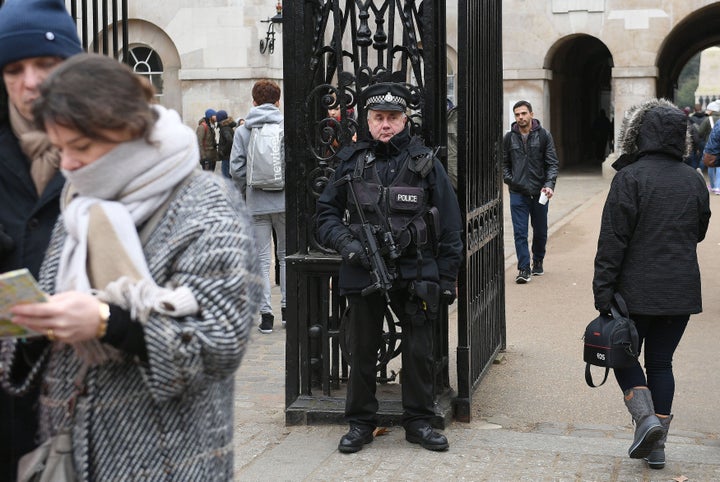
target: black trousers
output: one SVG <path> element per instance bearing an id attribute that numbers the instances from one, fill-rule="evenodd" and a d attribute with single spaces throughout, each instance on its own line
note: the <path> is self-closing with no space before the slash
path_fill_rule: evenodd
<path id="1" fill-rule="evenodd" d="M 346 421 L 350 424 L 358 424 L 376 427 L 378 404 L 376 397 L 376 384 L 378 352 L 382 340 L 383 322 L 387 304 L 384 296 L 379 293 L 374 293 L 368 296 L 352 295 L 347 296 L 349 310 L 345 321 L 350 352 L 350 371 L 346 401 L 345 414 Z M 427 321 L 423 324 L 411 323 L 404 307 L 410 296 L 406 290 L 391 291 L 391 308 L 399 319 L 402 329 L 402 384 L 403 426 L 418 420 L 429 420 L 434 416 L 433 369 L 433 321 Z"/>

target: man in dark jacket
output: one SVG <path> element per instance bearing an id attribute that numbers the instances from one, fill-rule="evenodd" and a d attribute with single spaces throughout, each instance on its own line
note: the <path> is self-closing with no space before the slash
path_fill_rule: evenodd
<path id="1" fill-rule="evenodd" d="M 639 360 L 629 367 L 615 370 L 616 379 L 625 396 L 625 403 L 635 422 L 635 437 L 629 451 L 630 458 L 645 458 L 651 468 L 661 468 L 665 465 L 664 444 L 670 422 L 675 383 L 672 367 L 673 356 L 691 315 L 702 311 L 701 282 L 697 256 L 697 244 L 704 239 L 710 218 L 709 196 L 703 177 L 683 161 L 689 124 L 685 114 L 668 101 L 654 99 L 631 109 L 626 116 L 620 135 L 621 156 L 612 166 L 619 171 L 614 178 L 604 207 L 596 257 L 593 284 L 595 307 L 603 313 L 609 313 L 614 293 L 618 292 L 625 300 L 631 317 L 635 322 L 644 354 L 645 373 Z"/>
<path id="2" fill-rule="evenodd" d="M 221 172 L 224 177 L 231 178 L 230 171 L 230 158 L 234 136 L 234 130 L 237 125 L 233 118 L 228 116 L 227 112 L 223 110 L 218 110 L 216 116 L 217 123 L 219 127 L 218 152 L 218 157 L 221 162 Z"/>
<path id="3" fill-rule="evenodd" d="M 82 51 L 76 28 L 62 0 L 8 0 L 0 9 L 0 68 L 4 88 L 0 89 L 0 204 L 0 273 L 25 267 L 37 278 L 53 226 L 59 213 L 59 199 L 64 179 L 58 168 L 60 154 L 50 143 L 45 135 L 33 127 L 31 110 L 32 103 L 39 95 L 38 87 L 47 75 L 66 58 Z M 37 424 L 36 406 L 39 387 L 35 385 L 18 391 L 7 387 L 0 388 L 0 480 L 14 481 L 18 458 L 35 447 Z M 46 338 L 18 341 L 23 349 L 29 367 L 49 346 Z M 14 373 L 19 380 L 25 377 L 26 373 Z"/>
<path id="4" fill-rule="evenodd" d="M 528 101 L 520 100 L 513 107 L 515 121 L 504 139 L 503 177 L 505 183 L 509 186 L 511 210 L 518 270 L 516 282 L 522 284 L 530 282 L 532 275 L 539 276 L 544 275 L 543 262 L 546 253 L 548 200 L 553 197 L 559 164 L 552 137 L 546 129 L 542 128 L 539 121 L 533 118 L 532 106 Z M 528 244 L 528 218 L 533 228 L 532 259 L 533 264 L 531 272 Z"/>
<path id="5" fill-rule="evenodd" d="M 445 169 L 420 139 L 410 135 L 405 111 L 410 98 L 410 91 L 401 84 L 379 83 L 369 87 L 362 93 L 368 115 L 368 127 L 373 140 L 359 142 L 338 152 L 341 163 L 317 203 L 318 237 L 323 245 L 334 249 L 342 255 L 338 291 L 347 298 L 348 312 L 343 322 L 347 331 L 351 371 L 349 375 L 345 412 L 351 430 L 340 439 L 338 450 L 347 453 L 356 452 L 372 440 L 377 421 L 378 402 L 375 395 L 377 358 L 382 339 L 382 328 L 388 302 L 402 327 L 402 383 L 403 423 L 407 440 L 430 450 L 447 450 L 447 438 L 431 429 L 430 421 L 435 415 L 434 406 L 432 328 L 439 314 L 440 302 L 451 303 L 455 296 L 455 283 L 463 253 L 461 234 L 462 227 L 458 203 Z M 393 280 L 391 287 L 373 286 L 378 280 L 369 259 L 368 242 L 362 243 L 362 217 L 370 226 Z M 344 222 L 346 210 L 349 214 L 348 223 Z"/>

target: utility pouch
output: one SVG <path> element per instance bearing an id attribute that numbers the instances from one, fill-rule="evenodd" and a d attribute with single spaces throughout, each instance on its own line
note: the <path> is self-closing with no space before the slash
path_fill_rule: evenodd
<path id="1" fill-rule="evenodd" d="M 429 320 L 424 309 L 423 310 L 424 302 L 416 297 L 410 297 L 405 303 L 405 312 L 409 320 L 413 325 L 418 326 L 422 326 Z"/>
<path id="2" fill-rule="evenodd" d="M 406 311 L 410 316 L 413 324 L 423 325 L 426 321 L 435 321 L 438 317 L 440 302 L 440 287 L 438 283 L 431 281 L 412 281 L 409 285 L 410 298 L 406 304 Z"/>

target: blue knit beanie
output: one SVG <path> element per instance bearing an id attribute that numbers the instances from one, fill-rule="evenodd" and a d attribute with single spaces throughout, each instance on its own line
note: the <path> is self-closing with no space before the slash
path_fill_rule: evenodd
<path id="1" fill-rule="evenodd" d="M 205 118 L 209 120 L 212 116 L 216 116 L 216 112 L 214 109 L 210 108 L 205 111 Z"/>
<path id="2" fill-rule="evenodd" d="M 7 0 L 0 9 L 0 69 L 12 62 L 34 57 L 53 56 L 59 57 L 64 59 L 83 51 L 74 21 L 67 11 L 63 0 Z"/>

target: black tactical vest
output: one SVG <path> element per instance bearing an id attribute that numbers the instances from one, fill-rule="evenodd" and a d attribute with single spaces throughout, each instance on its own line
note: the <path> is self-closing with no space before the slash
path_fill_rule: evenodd
<path id="1" fill-rule="evenodd" d="M 380 243 L 386 231 L 391 231 L 396 245 L 405 255 L 415 252 L 415 248 L 422 247 L 428 242 L 428 229 L 425 216 L 429 209 L 429 192 L 425 178 L 429 169 L 418 172 L 409 169 L 418 165 L 418 160 L 425 162 L 429 160 L 424 156 L 430 156 L 429 161 L 432 167 L 432 153 L 425 147 L 419 157 L 412 158 L 412 153 L 404 152 L 405 160 L 401 161 L 400 171 L 390 185 L 385 187 L 380 180 L 374 156 L 370 150 L 360 153 L 356 158 L 356 164 L 353 176 L 354 189 L 367 221 L 374 226 Z M 357 235 L 360 225 L 360 221 L 353 198 L 348 194 L 349 221 L 351 230 Z"/>

